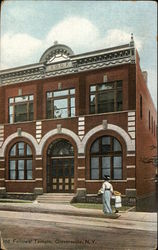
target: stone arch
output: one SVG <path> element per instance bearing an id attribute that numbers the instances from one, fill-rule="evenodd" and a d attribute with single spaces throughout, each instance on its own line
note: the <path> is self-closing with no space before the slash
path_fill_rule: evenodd
<path id="1" fill-rule="evenodd" d="M 82 144 L 80 140 L 76 134 L 70 130 L 65 128 L 61 128 L 61 130 L 59 133 L 58 129 L 54 129 L 46 133 L 43 137 L 39 145 L 39 155 L 42 155 L 43 149 L 45 144 L 50 137 L 57 135 L 66 135 L 70 137 L 75 141 L 78 151 L 78 153 L 80 153 L 82 146 Z"/>
<path id="2" fill-rule="evenodd" d="M 110 124 L 107 125 L 107 130 L 111 130 L 114 131 L 120 135 L 124 140 L 126 144 L 127 150 L 128 151 L 135 151 L 135 140 L 132 140 L 126 131 L 120 127 L 116 125 Z M 83 144 L 82 147 L 83 152 L 82 153 L 86 152 L 85 151 L 86 145 L 90 137 L 94 134 L 102 130 L 104 130 L 103 125 L 99 125 L 92 129 L 87 133 L 83 139 L 82 144 Z"/>
<path id="3" fill-rule="evenodd" d="M 62 56 L 67 58 L 68 60 L 70 56 L 74 54 L 74 53 L 71 48 L 65 45 L 61 44 L 56 44 L 52 46 L 46 50 L 43 54 L 40 59 L 40 63 L 48 63 L 51 59 L 52 58 L 59 54 L 63 55 Z"/>
<path id="4" fill-rule="evenodd" d="M 23 132 L 22 130 L 21 135 L 20 137 L 18 134 L 18 132 L 16 132 L 7 137 L 7 138 L 4 142 L 0 151 L 0 157 L 4 157 L 5 155 L 5 151 L 8 145 L 12 140 L 16 138 L 20 138 L 23 137 L 27 139 L 31 142 L 35 149 L 36 155 L 39 155 L 39 146 L 37 142 L 34 137 L 30 134 L 26 132 Z"/>

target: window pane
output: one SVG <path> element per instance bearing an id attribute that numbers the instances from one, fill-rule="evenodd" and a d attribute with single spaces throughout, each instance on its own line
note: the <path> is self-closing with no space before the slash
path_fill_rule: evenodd
<path id="1" fill-rule="evenodd" d="M 10 115 L 9 119 L 9 123 L 13 123 L 14 119 L 13 121 L 13 115 Z"/>
<path id="2" fill-rule="evenodd" d="M 61 91 L 54 91 L 54 97 L 63 96 L 68 95 L 68 90 L 65 90 Z"/>
<path id="3" fill-rule="evenodd" d="M 13 169 L 11 172 L 10 170 L 10 178 L 11 180 L 15 180 L 16 178 L 16 173 Z"/>
<path id="4" fill-rule="evenodd" d="M 102 153 L 107 153 L 111 151 L 111 146 L 110 137 L 103 137 L 102 140 Z"/>
<path id="5" fill-rule="evenodd" d="M 53 109 L 51 105 L 51 100 L 47 100 L 47 118 L 51 118 L 52 114 L 52 109 Z"/>
<path id="6" fill-rule="evenodd" d="M 102 168 L 106 168 L 106 169 L 110 168 L 110 157 L 102 157 Z"/>
<path id="7" fill-rule="evenodd" d="M 75 107 L 75 98 L 71 98 L 71 107 Z"/>
<path id="8" fill-rule="evenodd" d="M 27 170 L 32 170 L 32 160 L 27 160 Z"/>
<path id="9" fill-rule="evenodd" d="M 18 170 L 24 170 L 24 160 L 18 160 Z"/>
<path id="10" fill-rule="evenodd" d="M 47 98 L 52 98 L 52 92 L 48 92 L 47 94 Z"/>
<path id="11" fill-rule="evenodd" d="M 23 96 L 19 97 L 15 97 L 15 102 L 23 102 L 28 101 L 28 96 Z"/>
<path id="12" fill-rule="evenodd" d="M 91 105 L 95 105 L 95 95 L 91 95 L 90 98 L 90 103 Z"/>
<path id="13" fill-rule="evenodd" d="M 13 160 L 11 160 L 10 163 L 10 170 L 15 170 L 15 163 L 17 163 Z"/>
<path id="14" fill-rule="evenodd" d="M 31 171 L 27 171 L 27 179 L 30 180 L 32 179 L 32 169 Z"/>
<path id="15" fill-rule="evenodd" d="M 74 117 L 75 115 L 75 108 L 71 108 L 71 115 L 69 116 Z"/>
<path id="16" fill-rule="evenodd" d="M 117 88 L 122 88 L 122 81 L 117 81 Z"/>
<path id="17" fill-rule="evenodd" d="M 34 96 L 32 95 L 31 96 L 30 94 L 29 99 L 31 102 L 34 98 Z"/>
<path id="18" fill-rule="evenodd" d="M 22 142 L 18 143 L 18 154 L 19 156 L 23 156 L 24 154 L 24 144 L 25 143 Z"/>
<path id="19" fill-rule="evenodd" d="M 122 91 L 119 91 L 117 94 L 117 111 L 121 111 L 122 109 Z"/>
<path id="20" fill-rule="evenodd" d="M 121 168 L 122 166 L 122 157 L 120 156 L 118 157 L 114 157 L 113 161 L 114 163 L 114 168 Z"/>
<path id="21" fill-rule="evenodd" d="M 99 169 L 91 169 L 91 179 L 99 179 Z"/>
<path id="22" fill-rule="evenodd" d="M 103 179 L 104 175 L 109 175 L 110 177 L 110 168 L 102 168 L 102 177 Z"/>
<path id="23" fill-rule="evenodd" d="M 114 138 L 114 142 L 113 140 L 114 144 L 114 151 L 121 151 L 121 146 L 118 140 Z"/>
<path id="24" fill-rule="evenodd" d="M 114 89 L 113 88 L 113 83 L 104 83 L 106 84 L 98 85 L 98 89 L 99 91 L 104 90 Z"/>
<path id="25" fill-rule="evenodd" d="M 22 121 L 26 121 L 27 119 L 27 104 L 19 104 L 21 105 L 16 105 L 15 108 L 15 122 Z"/>
<path id="26" fill-rule="evenodd" d="M 75 89 L 70 89 L 70 94 L 75 94 Z"/>
<path id="27" fill-rule="evenodd" d="M 90 91 L 93 92 L 91 91 L 96 91 L 96 85 L 94 86 L 90 86 Z"/>
<path id="28" fill-rule="evenodd" d="M 59 109 L 55 111 L 55 113 L 54 117 L 57 118 L 61 118 L 59 117 L 64 118 L 68 117 L 68 109 Z"/>
<path id="29" fill-rule="evenodd" d="M 10 106 L 9 109 L 9 115 L 12 115 L 13 113 L 13 106 Z"/>
<path id="30" fill-rule="evenodd" d="M 67 108 L 68 107 L 68 103 L 67 99 L 61 99 L 57 100 L 54 100 L 54 110 L 59 109 Z"/>
<path id="31" fill-rule="evenodd" d="M 102 144 L 104 145 L 108 145 L 106 144 L 110 145 L 110 137 L 106 136 L 107 137 L 102 137 Z"/>
<path id="32" fill-rule="evenodd" d="M 90 109 L 90 113 L 93 114 L 95 113 L 95 106 L 94 105 L 92 106 L 91 104 Z"/>
<path id="33" fill-rule="evenodd" d="M 14 98 L 9 98 L 9 103 L 14 103 Z"/>
<path id="34" fill-rule="evenodd" d="M 18 171 L 18 178 L 19 180 L 23 180 L 24 178 L 24 171 L 23 170 L 21 171 L 22 170 Z"/>
<path id="35" fill-rule="evenodd" d="M 110 112 L 114 111 L 114 92 L 112 91 L 108 92 L 100 93 L 98 95 L 98 112 Z"/>
<path id="36" fill-rule="evenodd" d="M 91 157 L 91 168 L 98 168 L 99 170 L 99 157 Z"/>
<path id="37" fill-rule="evenodd" d="M 29 113 L 32 113 L 33 111 L 33 103 L 29 103 Z"/>
<path id="38" fill-rule="evenodd" d="M 29 145 L 27 143 L 27 150 L 26 154 L 28 155 L 32 155 L 32 151 Z"/>
<path id="39" fill-rule="evenodd" d="M 96 140 L 93 144 L 91 148 L 91 153 L 94 153 L 99 152 L 99 140 Z"/>
<path id="40" fill-rule="evenodd" d="M 114 169 L 114 179 L 122 179 L 122 169 Z"/>
<path id="41" fill-rule="evenodd" d="M 16 145 L 14 145 L 11 150 L 10 152 L 10 156 L 15 156 L 16 154 Z"/>

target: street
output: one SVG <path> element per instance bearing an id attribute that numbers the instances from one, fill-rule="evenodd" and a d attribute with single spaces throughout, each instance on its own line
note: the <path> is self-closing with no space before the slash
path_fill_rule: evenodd
<path id="1" fill-rule="evenodd" d="M 156 228 L 156 223 L 145 221 L 132 221 L 126 220 L 120 217 L 120 219 L 110 219 L 74 216 L 66 215 L 33 213 L 27 212 L 16 212 L 0 211 L 0 230 L 2 234 L 4 245 L 8 250 L 13 249 L 15 250 L 20 249 L 50 249 L 54 250 L 59 249 L 64 250 L 68 249 L 69 250 L 74 249 L 78 250 L 83 249 L 99 250 L 114 249 L 124 249 L 128 250 L 143 249 L 156 249 L 156 239 L 157 235 Z"/>

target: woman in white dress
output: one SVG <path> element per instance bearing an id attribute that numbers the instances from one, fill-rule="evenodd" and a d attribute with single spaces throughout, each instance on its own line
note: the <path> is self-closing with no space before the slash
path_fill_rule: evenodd
<path id="1" fill-rule="evenodd" d="M 111 199 L 113 192 L 113 186 L 109 183 L 110 177 L 108 175 L 104 175 L 104 179 L 105 181 L 102 186 L 102 191 L 103 195 L 102 196 L 103 206 L 103 210 L 104 214 L 111 213 L 112 213 L 111 204 Z"/>

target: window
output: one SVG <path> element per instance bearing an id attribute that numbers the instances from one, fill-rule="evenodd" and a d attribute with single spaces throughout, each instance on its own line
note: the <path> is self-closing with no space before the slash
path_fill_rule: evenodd
<path id="1" fill-rule="evenodd" d="M 153 122 L 153 115 L 152 117 L 152 121 L 151 119 L 152 125 L 151 123 L 152 127 L 152 134 L 153 132 L 153 125 L 154 127 Z"/>
<path id="2" fill-rule="evenodd" d="M 19 142 L 15 144 L 14 144 L 9 153 L 9 179 L 12 180 L 32 180 L 32 151 L 29 145 L 23 142 Z"/>
<path id="3" fill-rule="evenodd" d="M 149 119 L 148 117 L 149 121 L 149 131 L 150 129 L 150 118 L 151 120 L 150 114 L 150 110 L 149 112 Z"/>
<path id="4" fill-rule="evenodd" d="M 155 135 L 155 119 L 154 121 L 154 137 Z"/>
<path id="5" fill-rule="evenodd" d="M 116 82 L 109 82 L 90 86 L 90 112 L 91 114 L 96 113 L 101 113 L 117 111 L 121 111 L 122 109 L 122 81 L 118 81 Z"/>
<path id="6" fill-rule="evenodd" d="M 91 168 L 90 166 L 91 172 L 91 179 L 94 180 L 103 179 L 104 175 L 109 175 L 111 179 L 117 180 L 122 179 L 122 148 L 120 143 L 116 138 L 109 136 L 104 136 L 102 137 L 101 137 L 95 141 L 93 143 L 90 150 L 91 164 Z"/>
<path id="7" fill-rule="evenodd" d="M 33 99 L 34 99 L 33 95 L 28 95 L 30 96 L 22 96 L 11 98 L 9 98 L 9 123 L 14 123 L 18 122 L 29 121 L 33 120 L 34 113 L 33 108 Z"/>
<path id="8" fill-rule="evenodd" d="M 142 119 L 143 114 L 142 111 L 142 96 L 140 94 L 140 118 Z"/>
<path id="9" fill-rule="evenodd" d="M 49 92 L 47 92 L 47 110 L 46 114 L 47 118 L 59 118 L 74 117 L 75 115 L 75 89 L 67 89 L 69 90 L 64 90 Z"/>

